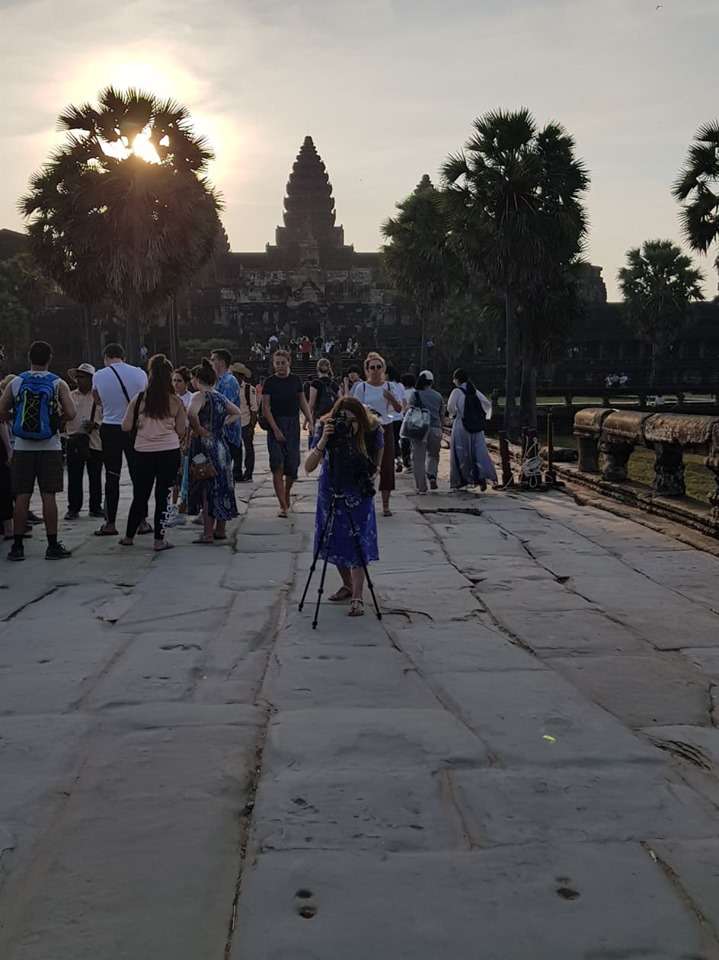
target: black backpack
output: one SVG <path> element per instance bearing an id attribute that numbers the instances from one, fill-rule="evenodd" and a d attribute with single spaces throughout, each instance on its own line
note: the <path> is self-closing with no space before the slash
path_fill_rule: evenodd
<path id="1" fill-rule="evenodd" d="M 475 434 L 484 431 L 486 427 L 486 416 L 481 402 L 473 385 L 468 381 L 462 389 L 465 394 L 465 401 L 462 422 L 466 431 L 471 434 Z"/>
<path id="2" fill-rule="evenodd" d="M 339 391 L 336 383 L 328 378 L 321 377 L 316 381 L 317 397 L 316 395 L 314 414 L 315 419 L 319 418 L 332 410 L 337 399 Z"/>

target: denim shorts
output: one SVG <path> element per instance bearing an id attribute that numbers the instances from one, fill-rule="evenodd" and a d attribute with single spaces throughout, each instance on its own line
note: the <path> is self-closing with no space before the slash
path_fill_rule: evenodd
<path id="1" fill-rule="evenodd" d="M 273 433 L 270 429 L 267 434 L 267 440 L 270 464 L 270 468 L 273 473 L 281 469 L 285 477 L 293 480 L 297 479 L 300 461 L 300 422 L 299 417 L 275 417 L 276 424 L 285 437 L 286 442 L 282 444 L 278 443 Z"/>

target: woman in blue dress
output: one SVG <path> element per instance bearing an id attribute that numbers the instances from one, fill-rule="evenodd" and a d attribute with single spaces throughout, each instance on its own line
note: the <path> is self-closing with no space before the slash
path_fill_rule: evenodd
<path id="1" fill-rule="evenodd" d="M 349 616 L 358 617 L 364 614 L 363 594 L 365 577 L 362 561 L 369 563 L 379 559 L 373 485 L 371 478 L 376 474 L 382 459 L 384 443 L 383 431 L 379 421 L 356 398 L 343 398 L 336 402 L 331 412 L 319 420 L 316 430 L 315 443 L 305 462 L 305 470 L 309 475 L 321 464 L 315 523 L 315 552 L 325 531 L 333 494 L 340 494 L 342 499 L 337 501 L 334 522 L 329 536 L 321 546 L 319 556 L 337 567 L 343 584 L 329 599 L 335 602 L 350 601 Z M 357 531 L 362 557 L 358 556 L 358 545 L 352 533 L 350 515 Z"/>
<path id="2" fill-rule="evenodd" d="M 203 358 L 202 364 L 192 369 L 193 382 L 196 392 L 187 411 L 193 434 L 190 444 L 189 456 L 190 472 L 188 503 L 188 513 L 202 513 L 204 531 L 195 543 L 209 544 L 217 540 L 226 540 L 225 523 L 238 515 L 232 472 L 232 458 L 225 438 L 224 427 L 240 420 L 240 409 L 214 389 L 216 375 L 209 360 Z M 193 476 L 193 463 L 198 467 L 207 463 L 211 464 L 213 476 L 202 478 Z"/>

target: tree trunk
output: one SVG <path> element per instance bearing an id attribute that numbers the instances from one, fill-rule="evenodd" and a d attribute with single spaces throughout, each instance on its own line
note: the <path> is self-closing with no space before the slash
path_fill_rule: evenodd
<path id="1" fill-rule="evenodd" d="M 126 312 L 125 319 L 126 333 L 125 337 L 126 341 L 124 345 L 127 359 L 129 363 L 135 364 L 139 363 L 140 335 L 139 310 L 135 308 L 131 308 Z"/>
<path id="2" fill-rule="evenodd" d="M 513 309 L 510 291 L 508 287 L 505 291 L 505 393 L 504 427 L 509 437 L 513 434 L 516 420 L 515 411 L 515 401 L 516 389 L 514 365 L 514 324 Z"/>
<path id="3" fill-rule="evenodd" d="M 537 389 L 538 365 L 535 357 L 530 354 L 522 358 L 522 375 L 520 395 L 520 418 L 522 427 L 537 430 Z"/>

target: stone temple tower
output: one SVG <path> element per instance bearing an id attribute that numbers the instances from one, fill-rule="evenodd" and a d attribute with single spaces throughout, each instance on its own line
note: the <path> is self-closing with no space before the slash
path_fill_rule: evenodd
<path id="1" fill-rule="evenodd" d="M 332 188 L 325 166 L 310 136 L 306 136 L 295 161 L 286 188 L 283 219 L 284 225 L 276 228 L 276 251 L 292 259 L 303 259 L 308 249 L 316 249 L 319 260 L 323 261 L 340 251 L 350 252 L 352 248 L 345 247 L 343 226 L 336 226 L 335 202 L 332 193 Z"/>

